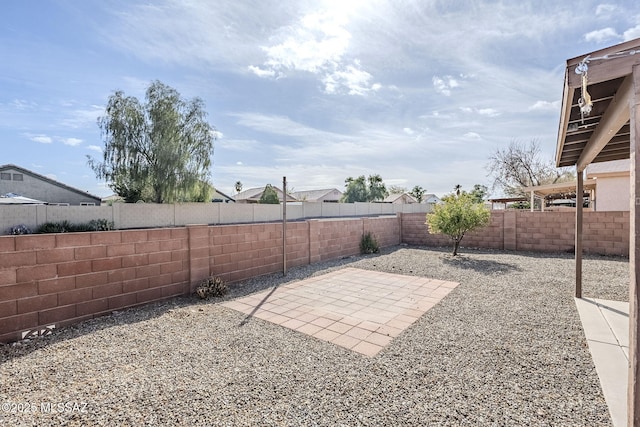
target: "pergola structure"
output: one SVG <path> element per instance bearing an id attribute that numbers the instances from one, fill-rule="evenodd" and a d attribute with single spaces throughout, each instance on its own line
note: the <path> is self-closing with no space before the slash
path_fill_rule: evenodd
<path id="1" fill-rule="evenodd" d="M 587 54 L 567 61 L 556 155 L 557 167 L 575 166 L 577 173 L 576 195 L 584 192 L 584 170 L 591 163 L 630 158 L 630 260 L 629 327 L 628 426 L 640 426 L 640 381 L 639 312 L 640 262 L 637 257 L 640 253 L 640 39 L 636 39 Z M 576 210 L 575 256 L 576 262 L 576 297 L 581 298 L 582 290 L 582 205 L 577 203 Z"/>
<path id="2" fill-rule="evenodd" d="M 536 198 L 542 199 L 541 210 L 545 211 L 545 199 L 553 195 L 560 194 L 575 193 L 577 184 L 577 183 L 573 181 L 569 182 L 532 186 L 523 188 L 523 191 L 530 194 L 530 210 L 534 212 L 534 202 Z M 590 193 L 590 200 L 593 201 L 596 185 L 596 179 L 587 179 L 583 184 L 583 190 Z M 576 205 L 577 207 L 579 197 L 576 195 Z"/>

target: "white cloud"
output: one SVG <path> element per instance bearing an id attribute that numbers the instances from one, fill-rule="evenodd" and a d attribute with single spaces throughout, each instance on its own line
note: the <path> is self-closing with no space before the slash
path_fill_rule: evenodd
<path id="1" fill-rule="evenodd" d="M 50 144 L 54 141 L 53 140 L 52 138 L 46 135 L 42 134 L 32 134 L 28 133 L 24 135 L 26 136 L 32 141 L 44 144 Z"/>
<path id="2" fill-rule="evenodd" d="M 584 35 L 585 41 L 589 42 L 602 43 L 614 39 L 620 38 L 620 36 L 612 27 L 608 27 L 603 29 L 592 31 Z"/>
<path id="3" fill-rule="evenodd" d="M 482 139 L 480 135 L 478 133 L 474 132 L 468 132 L 463 135 L 464 140 L 465 139 L 470 140 L 480 140 Z"/>
<path id="4" fill-rule="evenodd" d="M 259 77 L 274 77 L 276 76 L 276 72 L 274 70 L 270 69 L 263 69 L 257 66 L 250 65 L 249 67 L 248 65 L 248 70 L 253 73 Z"/>
<path id="5" fill-rule="evenodd" d="M 495 109 L 491 108 L 481 108 L 476 110 L 478 114 L 490 117 L 496 117 L 500 115 L 501 113 Z"/>
<path id="6" fill-rule="evenodd" d="M 609 15 L 617 9 L 616 5 L 610 4 L 599 4 L 596 8 L 596 16 L 607 15 Z"/>
<path id="7" fill-rule="evenodd" d="M 95 145 L 90 145 L 86 147 L 87 149 L 101 153 L 103 152 L 103 151 L 102 147 Z"/>
<path id="8" fill-rule="evenodd" d="M 559 112 L 560 106 L 560 101 L 558 100 L 550 102 L 548 101 L 539 100 L 529 107 L 527 111 L 548 111 Z"/>
<path id="9" fill-rule="evenodd" d="M 460 86 L 459 81 L 449 75 L 441 77 L 437 76 L 433 76 L 432 81 L 434 88 L 437 92 L 442 94 L 446 96 L 451 96 L 451 89 L 456 88 Z"/>
<path id="10" fill-rule="evenodd" d="M 624 41 L 628 41 L 636 38 L 640 38 L 640 24 L 623 32 L 623 39 Z"/>
<path id="11" fill-rule="evenodd" d="M 349 65 L 342 69 L 326 75 L 322 80 L 325 85 L 325 93 L 332 94 L 345 92 L 351 95 L 366 95 L 369 91 L 379 89 L 381 85 L 368 85 L 372 77 L 368 72 L 361 70 L 359 61 L 355 61 L 353 65 Z"/>
<path id="12" fill-rule="evenodd" d="M 403 128 L 403 132 L 408 135 L 414 135 L 415 133 L 416 132 L 412 129 L 408 127 L 404 127 L 406 128 Z"/>
<path id="13" fill-rule="evenodd" d="M 21 99 L 14 99 L 11 103 L 12 106 L 17 110 L 23 111 L 26 110 L 34 108 L 38 105 L 34 102 L 29 101 Z"/>
<path id="14" fill-rule="evenodd" d="M 57 180 L 57 175 L 50 173 L 49 174 L 45 174 L 46 177 L 50 179 L 58 181 Z"/>
<path id="15" fill-rule="evenodd" d="M 241 166 L 243 165 L 243 162 L 242 161 L 238 161 L 237 160 L 236 165 Z"/>
<path id="16" fill-rule="evenodd" d="M 501 115 L 501 113 L 497 110 L 493 108 L 480 108 L 464 107 L 460 107 L 460 110 L 465 113 L 476 114 L 483 116 L 492 117 L 496 117 Z"/>
<path id="17" fill-rule="evenodd" d="M 262 48 L 267 57 L 262 66 L 252 65 L 248 67 L 249 71 L 260 77 L 282 78 L 289 72 L 304 72 L 317 75 L 323 84 L 325 93 L 334 94 L 365 95 L 371 91 L 377 91 L 383 87 L 380 83 L 370 83 L 373 77 L 368 71 L 364 70 L 359 60 L 355 58 L 351 59 L 347 57 L 352 37 L 346 26 L 349 21 L 349 14 L 343 10 L 345 5 L 343 4 L 332 9 L 320 10 L 304 15 L 293 25 L 280 28 L 271 39 L 275 42 Z"/>
<path id="18" fill-rule="evenodd" d="M 105 110 L 103 106 L 96 105 L 92 105 L 87 108 L 72 111 L 68 117 L 62 120 L 62 125 L 75 129 L 82 128 L 95 127 L 97 122 L 98 117 L 104 114 Z"/>
<path id="19" fill-rule="evenodd" d="M 66 145 L 72 146 L 76 146 L 80 145 L 83 141 L 82 139 L 70 137 L 71 138 L 60 138 L 60 141 L 64 143 Z"/>
<path id="20" fill-rule="evenodd" d="M 267 55 L 266 66 L 275 72 L 279 70 L 297 70 L 315 73 L 324 71 L 327 66 L 339 63 L 348 48 L 351 35 L 344 27 L 345 19 L 328 12 L 311 13 L 303 16 L 296 25 L 283 29 L 283 35 L 279 37 L 281 42 L 268 47 L 262 47 Z"/>

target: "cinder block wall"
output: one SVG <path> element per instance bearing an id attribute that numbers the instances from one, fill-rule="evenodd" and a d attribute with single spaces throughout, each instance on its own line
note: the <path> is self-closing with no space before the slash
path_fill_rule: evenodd
<path id="1" fill-rule="evenodd" d="M 215 275 L 233 282 L 260 275 L 282 271 L 282 223 L 263 223 L 219 226 L 196 225 L 177 228 L 101 232 L 11 236 L 0 236 L 0 343 L 20 339 L 22 332 L 41 329 L 49 325 L 62 326 L 137 305 L 191 293 L 202 279 Z M 358 254 L 362 232 L 372 231 L 382 247 L 400 243 L 400 218 L 390 217 L 303 221 L 287 223 L 287 266 L 293 267 L 323 260 Z"/>
<path id="2" fill-rule="evenodd" d="M 42 329 L 48 325 L 61 326 L 137 305 L 191 293 L 202 279 L 214 275 L 233 282 L 265 274 L 282 271 L 282 223 L 262 223 L 218 226 L 197 225 L 174 228 L 101 232 L 11 236 L 0 236 L 0 342 L 20 339 L 23 331 Z M 358 254 L 362 233 L 372 232 L 382 247 L 404 243 L 429 246 L 448 246 L 452 243 L 446 236 L 428 234 L 424 212 L 388 217 L 298 221 L 287 223 L 287 266 L 291 267 Z M 499 212 L 493 211 L 490 226 L 467 235 L 462 246 L 513 250 L 564 251 L 573 249 L 575 218 L 572 212 L 555 212 L 535 213 L 515 211 Z M 629 212 L 585 212 L 584 221 L 584 252 L 629 255 Z"/>
<path id="3" fill-rule="evenodd" d="M 465 236 L 462 242 L 462 246 L 470 247 L 512 250 L 554 252 L 572 251 L 575 244 L 575 212 L 492 211 L 490 225 Z M 597 212 L 585 211 L 583 219 L 583 251 L 588 253 L 629 256 L 629 212 Z M 450 238 L 440 235 L 433 235 L 429 233 L 425 224 L 426 218 L 425 214 L 401 214 L 403 242 L 416 245 L 433 246 L 451 246 Z"/>
<path id="4" fill-rule="evenodd" d="M 52 324 L 59 326 L 87 319 L 127 307 L 184 294 L 189 291 L 188 235 L 186 228 L 146 230 L 13 236 L 0 236 L 0 341 L 5 342 L 21 338 L 20 331 L 36 329 Z"/>

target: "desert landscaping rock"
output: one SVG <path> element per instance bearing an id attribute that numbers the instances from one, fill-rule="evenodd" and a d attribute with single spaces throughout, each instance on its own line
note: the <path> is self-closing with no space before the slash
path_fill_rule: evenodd
<path id="1" fill-rule="evenodd" d="M 575 426 L 612 425 L 573 299 L 574 262 L 571 254 L 546 254 L 466 250 L 454 259 L 444 250 L 401 246 L 385 249 L 378 255 L 355 257 L 289 269 L 286 277 L 276 274 L 231 285 L 225 298 L 203 301 L 194 296 L 139 307 L 57 330 L 53 335 L 0 347 L 0 425 L 186 425 L 241 425 L 344 426 L 505 425 Z M 461 284 L 371 359 L 316 338 L 223 307 L 220 303 L 279 285 L 347 267 L 455 281 Z M 587 256 L 584 261 L 584 296 L 627 301 L 628 288 L 628 260 L 615 257 Z"/>

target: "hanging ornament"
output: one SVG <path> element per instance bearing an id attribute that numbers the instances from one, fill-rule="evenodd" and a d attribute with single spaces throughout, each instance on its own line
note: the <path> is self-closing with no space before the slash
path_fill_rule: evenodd
<path id="1" fill-rule="evenodd" d="M 592 110 L 593 104 L 591 97 L 587 90 L 588 84 L 588 67 L 589 55 L 584 60 L 579 63 L 575 70 L 576 74 L 580 74 L 582 82 L 582 91 L 581 96 L 578 100 L 578 105 L 580 109 L 581 118 L 581 122 L 584 126 L 584 120 L 585 116 L 589 116 Z"/>

